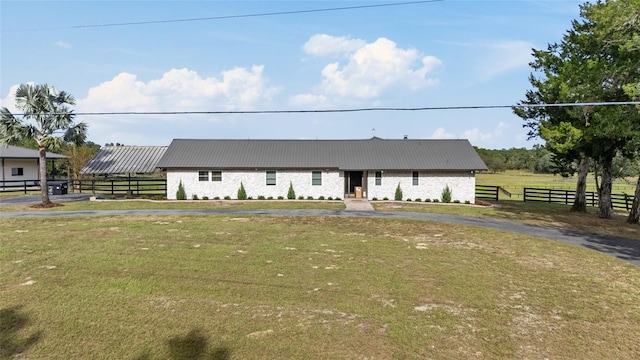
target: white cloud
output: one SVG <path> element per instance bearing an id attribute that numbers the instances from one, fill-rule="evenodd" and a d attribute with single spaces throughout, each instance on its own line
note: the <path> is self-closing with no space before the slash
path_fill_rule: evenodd
<path id="1" fill-rule="evenodd" d="M 15 94 L 19 86 L 18 84 L 11 86 L 11 87 L 8 92 L 6 97 L 0 99 L 0 107 L 6 107 L 11 113 L 15 114 L 20 112 L 16 106 L 16 103 Z"/>
<path id="2" fill-rule="evenodd" d="M 504 41 L 493 43 L 481 44 L 489 53 L 476 67 L 477 76 L 478 80 L 484 82 L 518 68 L 527 67 L 532 60 L 531 50 L 534 46 L 531 43 L 523 41 Z"/>
<path id="3" fill-rule="evenodd" d="M 328 35 L 315 35 L 305 45 L 305 52 L 314 55 L 323 55 L 341 52 L 348 56 L 345 63 L 334 62 L 325 66 L 321 72 L 322 80 L 315 90 L 315 95 L 344 100 L 353 99 L 372 99 L 379 98 L 384 92 L 394 88 L 406 91 L 413 91 L 439 83 L 436 79 L 428 78 L 427 75 L 441 64 L 440 60 L 433 56 L 425 56 L 415 49 L 399 49 L 394 41 L 381 37 L 372 43 L 366 43 L 362 40 L 352 39 L 341 37 L 332 37 Z"/>
<path id="4" fill-rule="evenodd" d="M 64 49 L 72 48 L 72 46 L 68 43 L 65 42 L 61 40 L 54 42 L 55 45 L 61 48 L 66 48 Z"/>
<path id="5" fill-rule="evenodd" d="M 468 139 L 471 143 L 475 143 L 489 140 L 493 138 L 494 137 L 494 133 L 484 133 L 479 130 L 480 129 L 475 128 L 471 130 L 464 131 L 463 136 L 463 138 Z"/>
<path id="6" fill-rule="evenodd" d="M 268 85 L 268 81 L 262 76 L 263 66 L 254 66 L 250 69 L 242 68 L 236 68 L 222 72 L 220 80 L 214 77 L 203 78 L 197 72 L 185 68 L 181 69 L 173 69 L 163 74 L 161 78 L 145 82 L 138 80 L 136 75 L 124 72 L 119 74 L 112 79 L 90 89 L 86 98 L 78 101 L 78 109 L 85 112 L 90 111 L 198 111 L 244 109 L 253 108 L 256 104 L 269 101 L 274 95 L 278 93 L 280 89 Z"/>
<path id="7" fill-rule="evenodd" d="M 308 54 L 318 56 L 325 56 L 329 55 L 351 53 L 361 48 L 366 45 L 366 41 L 359 39 L 352 39 L 348 37 L 336 37 L 325 34 L 316 34 L 309 39 L 303 46 L 303 51 Z"/>
<path id="8" fill-rule="evenodd" d="M 483 131 L 477 128 L 472 129 L 464 131 L 462 138 L 467 138 L 472 144 L 484 143 L 497 140 L 503 138 L 504 130 L 507 130 L 510 126 L 504 122 L 499 122 L 493 130 Z"/>
<path id="9" fill-rule="evenodd" d="M 456 138 L 455 134 L 451 133 L 448 133 L 445 128 L 441 127 L 435 130 L 429 138 L 430 139 L 454 139 Z"/>

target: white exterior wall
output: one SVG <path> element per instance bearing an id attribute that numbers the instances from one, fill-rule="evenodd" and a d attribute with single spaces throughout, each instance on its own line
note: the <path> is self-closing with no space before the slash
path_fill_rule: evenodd
<path id="1" fill-rule="evenodd" d="M 341 171 L 322 171 L 322 185 L 312 185 L 312 170 L 298 170 L 294 171 L 276 170 L 276 185 L 266 185 L 266 170 L 248 171 L 222 170 L 222 181 L 199 181 L 199 170 L 195 171 L 191 170 L 185 171 L 167 170 L 167 199 L 175 199 L 179 183 L 181 180 L 189 200 L 195 194 L 201 199 L 204 195 L 212 199 L 217 196 L 222 200 L 226 195 L 236 200 L 238 190 L 242 181 L 248 197 L 256 199 L 260 196 L 276 198 L 280 195 L 286 199 L 290 183 L 292 183 L 296 196 L 312 197 L 316 200 L 319 196 L 330 197 L 344 197 L 344 178 Z"/>
<path id="2" fill-rule="evenodd" d="M 39 174 L 38 161 L 35 159 L 4 159 L 4 165 L 2 171 L 2 177 L 0 180 L 5 181 L 39 180 Z M 23 168 L 23 176 L 12 176 L 12 168 Z"/>
<path id="3" fill-rule="evenodd" d="M 396 189 L 399 183 L 403 194 L 403 200 L 420 198 L 424 201 L 426 199 L 437 199 L 441 200 L 443 189 L 448 185 L 451 190 L 452 196 L 452 201 L 457 200 L 463 203 L 467 201 L 471 203 L 475 203 L 475 174 L 471 172 L 450 172 L 446 173 L 438 172 L 419 172 L 419 181 L 418 185 L 413 185 L 413 171 L 404 172 L 386 171 L 382 173 L 381 185 L 375 185 L 375 171 L 369 171 L 367 184 L 368 190 L 368 199 L 376 198 L 380 200 L 386 197 L 390 200 L 394 200 Z"/>

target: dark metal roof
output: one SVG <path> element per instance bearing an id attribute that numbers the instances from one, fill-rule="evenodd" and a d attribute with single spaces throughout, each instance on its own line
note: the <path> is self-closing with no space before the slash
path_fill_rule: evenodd
<path id="1" fill-rule="evenodd" d="M 193 139 L 174 139 L 157 166 L 164 169 L 312 169 L 329 168 L 345 170 L 367 170 L 371 169 L 394 170 L 487 170 L 486 166 L 467 140 L 388 140 L 375 137 L 370 139 L 360 140 L 215 140 Z"/>
<path id="2" fill-rule="evenodd" d="M 0 158 L 25 159 L 39 159 L 39 151 L 31 149 L 8 145 L 9 146 L 0 146 Z M 51 152 L 47 152 L 46 155 L 47 159 L 62 159 L 67 158 L 67 156 Z"/>
<path id="3" fill-rule="evenodd" d="M 165 146 L 106 146 L 101 148 L 91 161 L 81 170 L 81 174 L 119 174 L 142 173 L 150 173 L 155 171 L 158 162 L 168 148 Z"/>

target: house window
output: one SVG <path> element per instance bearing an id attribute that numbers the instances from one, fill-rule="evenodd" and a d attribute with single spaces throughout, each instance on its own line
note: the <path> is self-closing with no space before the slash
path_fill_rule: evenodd
<path id="1" fill-rule="evenodd" d="M 312 185 L 322 185 L 322 175 L 321 171 L 312 171 Z"/>
<path id="2" fill-rule="evenodd" d="M 209 172 L 207 171 L 198 171 L 199 181 L 209 181 Z"/>
<path id="3" fill-rule="evenodd" d="M 413 185 L 415 186 L 419 185 L 419 172 L 417 171 L 413 171 Z"/>
<path id="4" fill-rule="evenodd" d="M 276 171 L 267 171 L 266 174 L 266 185 L 276 185 Z"/>
<path id="5" fill-rule="evenodd" d="M 220 171 L 212 171 L 211 174 L 211 181 L 215 181 L 219 182 L 222 181 L 222 172 Z"/>
<path id="6" fill-rule="evenodd" d="M 376 171 L 375 174 L 375 185 L 377 186 L 381 185 L 382 181 L 382 171 Z"/>
<path id="7" fill-rule="evenodd" d="M 12 168 L 12 176 L 23 176 L 23 168 Z"/>

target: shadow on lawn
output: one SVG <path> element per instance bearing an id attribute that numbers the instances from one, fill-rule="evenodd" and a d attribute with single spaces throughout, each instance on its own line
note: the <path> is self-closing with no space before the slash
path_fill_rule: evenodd
<path id="1" fill-rule="evenodd" d="M 199 329 L 194 329 L 184 336 L 177 336 L 172 338 L 167 341 L 170 359 L 177 360 L 226 360 L 230 359 L 231 351 L 225 347 L 217 347 L 210 350 L 208 348 L 208 340 Z M 135 359 L 137 360 L 145 360 L 150 359 L 150 354 L 145 354 Z"/>
<path id="2" fill-rule="evenodd" d="M 25 338 L 21 338 L 20 334 L 24 328 L 28 326 L 30 322 L 29 316 L 20 310 L 24 306 L 16 306 L 7 308 L 0 309 L 0 359 L 8 359 L 19 355 L 27 350 L 41 339 L 42 335 L 40 330 Z"/>

